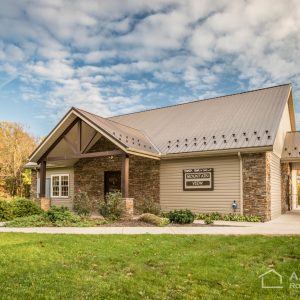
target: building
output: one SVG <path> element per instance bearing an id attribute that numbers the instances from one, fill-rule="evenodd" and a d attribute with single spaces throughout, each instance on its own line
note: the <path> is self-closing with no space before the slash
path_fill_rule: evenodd
<path id="1" fill-rule="evenodd" d="M 124 198 L 134 198 L 135 206 L 140 200 L 152 198 L 160 203 L 163 210 L 180 209 L 188 208 L 195 212 L 211 212 L 249 214 L 262 216 L 266 221 L 296 207 L 296 173 L 300 160 L 300 132 L 296 132 L 295 119 L 291 84 L 277 86 L 204 100 L 170 106 L 108 118 L 104 118 L 89 112 L 72 107 L 57 125 L 30 156 L 28 167 L 33 168 L 32 177 L 32 193 L 34 197 L 51 199 L 51 205 L 63 205 L 72 208 L 74 193 L 78 190 L 85 191 L 96 202 L 101 200 L 108 191 L 121 190 Z M 233 209 L 234 200 L 237 206 Z"/>

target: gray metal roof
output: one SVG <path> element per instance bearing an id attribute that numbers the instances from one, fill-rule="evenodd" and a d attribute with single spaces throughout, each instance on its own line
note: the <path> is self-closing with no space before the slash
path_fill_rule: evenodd
<path id="1" fill-rule="evenodd" d="M 77 111 L 91 121 L 97 126 L 99 127 L 124 146 L 123 147 L 136 149 L 138 151 L 144 151 L 156 154 L 160 154 L 159 153 L 158 149 L 153 145 L 149 139 L 144 133 L 137 129 L 119 123 L 109 119 L 105 118 L 99 116 L 77 108 L 73 108 Z"/>
<path id="2" fill-rule="evenodd" d="M 273 145 L 285 105 L 286 105 L 291 88 L 291 84 L 286 84 L 278 86 L 209 99 L 196 101 L 172 106 L 112 117 L 110 120 L 141 130 L 156 146 L 162 154 L 217 150 L 240 148 L 269 146 Z"/>
<path id="3" fill-rule="evenodd" d="M 283 148 L 282 155 L 281 159 L 289 161 L 298 160 L 300 159 L 300 132 L 298 131 L 294 131 L 292 132 L 288 132 L 286 135 Z"/>

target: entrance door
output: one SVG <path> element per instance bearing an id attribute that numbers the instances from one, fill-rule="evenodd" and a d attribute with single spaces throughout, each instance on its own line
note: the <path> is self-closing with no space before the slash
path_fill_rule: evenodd
<path id="1" fill-rule="evenodd" d="M 107 193 L 114 192 L 120 192 L 121 190 L 121 172 L 119 171 L 106 171 L 104 174 L 104 194 L 106 195 Z"/>

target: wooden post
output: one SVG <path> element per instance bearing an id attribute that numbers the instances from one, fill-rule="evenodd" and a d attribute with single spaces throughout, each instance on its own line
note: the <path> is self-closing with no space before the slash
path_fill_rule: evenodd
<path id="1" fill-rule="evenodd" d="M 124 155 L 122 161 L 121 181 L 121 185 L 122 197 L 124 198 L 128 198 L 129 192 L 129 157 L 128 155 Z"/>
<path id="2" fill-rule="evenodd" d="M 41 160 L 40 167 L 40 195 L 39 193 L 40 198 L 44 198 L 45 197 L 46 187 L 46 160 L 44 158 Z"/>
<path id="3" fill-rule="evenodd" d="M 77 125 L 77 153 L 81 153 L 82 141 L 82 123 L 81 119 L 79 119 Z"/>

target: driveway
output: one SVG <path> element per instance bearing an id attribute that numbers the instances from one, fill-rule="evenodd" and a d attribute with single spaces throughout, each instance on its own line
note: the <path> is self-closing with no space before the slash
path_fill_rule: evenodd
<path id="1" fill-rule="evenodd" d="M 84 227 L 80 228 L 68 227 L 46 227 L 24 228 L 16 228 L 0 227 L 0 232 L 12 232 L 35 233 L 64 234 L 202 234 L 225 235 L 249 235 L 253 234 L 268 235 L 300 235 L 300 210 L 294 210 L 271 221 L 264 223 L 225 222 L 219 221 L 214 222 L 216 226 L 205 226 L 201 227 L 197 226 L 157 227 Z"/>

